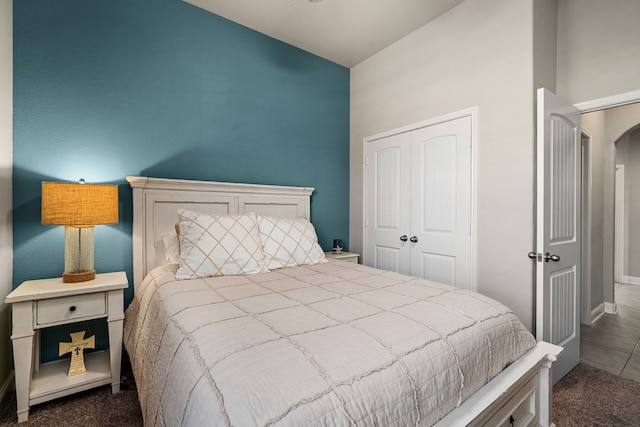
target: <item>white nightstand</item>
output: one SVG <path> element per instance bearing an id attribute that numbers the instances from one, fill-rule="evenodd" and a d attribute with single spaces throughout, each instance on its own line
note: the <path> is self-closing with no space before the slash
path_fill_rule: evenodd
<path id="1" fill-rule="evenodd" d="M 94 280 L 77 283 L 63 283 L 62 278 L 25 281 L 5 298 L 5 303 L 12 304 L 13 331 L 12 337 L 15 371 L 18 422 L 28 421 L 29 406 L 102 385 L 111 384 L 113 393 L 120 392 L 120 372 L 122 351 L 123 311 L 123 290 L 129 286 L 125 272 L 114 273 L 98 274 Z M 109 337 L 109 351 L 99 351 L 86 354 L 85 361 L 87 372 L 72 376 L 67 376 L 70 362 L 68 358 L 40 365 L 40 330 L 43 328 L 107 317 Z"/>
<path id="2" fill-rule="evenodd" d="M 338 254 L 331 252 L 325 252 L 325 256 L 331 258 L 338 259 L 349 262 L 358 263 L 359 258 L 359 254 L 355 253 L 345 252 Z"/>

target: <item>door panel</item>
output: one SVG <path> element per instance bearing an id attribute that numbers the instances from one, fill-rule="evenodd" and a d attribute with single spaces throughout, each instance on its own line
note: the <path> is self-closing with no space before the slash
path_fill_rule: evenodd
<path id="1" fill-rule="evenodd" d="M 375 181 L 376 195 L 375 200 L 377 201 L 376 206 L 375 225 L 377 230 L 393 230 L 398 231 L 400 228 L 400 185 L 401 151 L 400 147 L 389 147 L 381 149 L 375 153 L 375 160 L 376 176 Z"/>
<path id="2" fill-rule="evenodd" d="M 580 111 L 545 89 L 538 89 L 537 189 L 537 240 L 536 285 L 537 289 L 536 330 L 537 339 L 547 341 L 564 347 L 563 355 L 554 366 L 554 382 L 558 381 L 580 362 L 580 345 L 579 312 L 581 245 L 581 204 Z"/>
<path id="3" fill-rule="evenodd" d="M 367 198 L 365 228 L 367 243 L 365 250 L 365 259 L 368 265 L 387 270 L 405 273 L 409 273 L 408 245 L 399 238 L 410 232 L 409 217 L 409 196 L 408 192 L 409 172 L 407 161 L 410 153 L 409 134 L 401 134 L 368 143 L 367 150 L 366 164 Z"/>
<path id="4" fill-rule="evenodd" d="M 376 263 L 375 267 L 384 270 L 396 272 L 400 272 L 400 258 L 401 248 L 392 248 L 381 246 L 375 246 L 375 256 L 374 258 Z"/>
<path id="5" fill-rule="evenodd" d="M 426 253 L 423 252 L 421 265 L 422 269 L 420 276 L 429 280 L 451 285 L 456 287 L 456 258 L 452 256 Z"/>
<path id="6" fill-rule="evenodd" d="M 550 275 L 551 301 L 551 306 L 552 312 L 551 317 L 555 320 L 552 325 L 551 336 L 551 340 L 558 345 L 563 346 L 576 337 L 577 325 L 575 321 L 575 304 L 572 302 L 576 300 L 576 274 L 575 267 L 556 271 Z"/>
<path id="7" fill-rule="evenodd" d="M 450 236 L 455 235 L 456 195 L 455 188 L 457 168 L 456 155 L 456 140 L 455 135 L 450 135 L 428 139 L 428 132 L 421 132 L 416 135 L 414 149 L 418 151 L 421 164 L 418 169 L 421 173 L 420 181 L 422 185 L 421 212 L 423 216 L 420 222 L 423 228 L 421 232 L 428 232 L 444 234 Z M 420 136 L 427 139 L 419 140 Z"/>
<path id="8" fill-rule="evenodd" d="M 471 182 L 470 174 L 471 166 L 471 119 L 467 117 L 420 129 L 411 133 L 411 169 L 412 173 L 411 190 L 411 234 L 417 241 L 411 243 L 411 275 L 454 285 L 461 288 L 470 289 L 470 274 Z"/>
<path id="9" fill-rule="evenodd" d="M 550 167 L 551 179 L 551 219 L 550 242 L 552 246 L 576 241 L 576 208 L 577 196 L 576 192 L 578 185 L 576 171 L 578 155 L 578 148 L 575 141 L 576 127 L 568 118 L 555 114 L 550 114 L 551 132 L 551 163 Z"/>

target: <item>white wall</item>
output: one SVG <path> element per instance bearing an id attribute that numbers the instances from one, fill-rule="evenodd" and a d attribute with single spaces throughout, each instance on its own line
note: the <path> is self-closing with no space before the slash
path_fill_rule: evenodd
<path id="1" fill-rule="evenodd" d="M 624 191 L 623 199 L 624 211 L 622 214 L 623 228 L 628 234 L 629 226 L 629 211 L 630 187 L 635 187 L 635 191 L 638 191 L 637 187 L 629 179 L 631 175 L 630 170 L 633 166 L 631 165 L 629 147 L 630 141 L 629 132 L 616 141 L 616 179 L 615 186 L 617 190 L 618 184 L 617 180 L 619 176 L 617 168 L 620 164 L 624 169 L 623 177 Z M 622 261 L 622 275 L 628 275 L 629 257 L 629 240 L 628 235 L 623 237 L 625 242 L 622 242 L 624 255 Z M 621 282 L 624 277 L 619 277 Z M 618 279 L 614 273 L 614 279 Z M 615 265 L 619 261 L 615 260 Z M 618 193 L 616 189 L 616 198 Z M 614 234 L 614 240 L 617 238 Z M 616 250 L 618 245 L 616 241 Z M 639 169 L 640 171 L 640 164 L 638 164 Z M 616 220 L 619 218 L 616 215 Z M 616 199 L 615 203 L 618 204 Z M 616 251 L 616 256 L 618 256 Z"/>
<path id="2" fill-rule="evenodd" d="M 605 179 L 604 188 L 605 196 L 603 202 L 605 209 L 605 215 L 603 227 L 605 254 L 603 275 L 605 279 L 605 300 L 610 301 L 614 301 L 613 286 L 613 252 L 612 250 L 607 253 L 607 248 L 613 248 L 614 236 L 614 200 L 613 196 L 615 189 L 614 177 L 615 175 L 615 143 L 620 137 L 640 124 L 640 103 L 614 108 L 606 110 L 606 131 L 605 138 L 607 151 L 605 161 Z M 629 264 L 635 264 L 632 259 Z"/>
<path id="3" fill-rule="evenodd" d="M 496 298 L 512 308 L 530 329 L 533 324 L 533 264 L 525 255 L 533 249 L 534 157 L 533 0 L 522 1 L 500 0 L 468 0 L 437 19 L 351 69 L 351 158 L 350 249 L 362 253 L 363 138 L 389 130 L 474 106 L 479 107 L 477 177 L 478 217 L 477 252 L 478 256 L 477 275 L 478 291 Z"/>
<path id="4" fill-rule="evenodd" d="M 640 130 L 636 130 L 629 135 L 629 157 L 628 161 L 629 169 L 624 171 L 628 174 L 626 181 L 629 184 L 625 187 L 628 197 L 628 225 L 627 229 L 628 233 L 628 259 L 634 261 L 628 263 L 627 275 L 637 279 L 640 278 L 640 247 Z"/>
<path id="5" fill-rule="evenodd" d="M 555 93 L 556 93 L 557 48 L 557 0 L 538 0 L 533 2 L 533 13 L 534 37 L 533 41 L 534 55 L 534 90 L 543 87 Z"/>
<path id="6" fill-rule="evenodd" d="M 592 227 L 591 231 L 592 257 L 592 293 L 592 309 L 602 302 L 609 303 L 615 303 L 614 290 L 614 200 L 615 188 L 614 184 L 616 156 L 615 142 L 623 135 L 640 123 L 640 103 L 598 111 L 582 115 L 582 127 L 592 135 Z"/>
<path id="7" fill-rule="evenodd" d="M 590 232 L 591 257 L 590 262 L 591 284 L 591 311 L 604 302 L 603 289 L 603 221 L 604 201 L 604 160 L 606 125 L 605 121 L 606 116 L 603 110 L 582 115 L 582 129 L 590 135 L 591 177 L 592 186 L 589 200 L 592 226 Z"/>
<path id="8" fill-rule="evenodd" d="M 615 172 L 615 144 L 618 139 L 626 133 L 640 125 L 640 103 L 636 103 L 606 110 L 606 116 L 607 124 L 605 137 L 609 148 L 611 160 L 604 165 L 608 167 L 608 172 L 612 179 L 605 183 L 605 208 L 609 208 L 608 212 L 611 216 L 611 221 L 604 224 L 605 232 L 605 245 L 613 245 L 614 238 L 613 205 L 614 201 L 613 196 L 615 190 L 613 178 Z M 611 253 L 609 258 L 605 258 L 605 267 L 608 266 L 607 262 L 611 263 L 611 271 L 605 269 L 604 273 L 605 278 L 611 278 L 611 286 L 605 287 L 605 291 L 609 291 L 609 287 L 612 301 L 613 297 L 613 259 Z M 635 277 L 640 276 L 640 269 L 635 266 L 639 263 L 632 258 L 629 258 L 629 264 L 630 270 L 628 274 Z M 637 145 L 630 141 L 629 144 L 629 152 L 630 156 L 637 156 Z M 636 179 L 640 179 L 638 174 L 634 178 L 629 176 L 628 185 L 631 188 Z M 636 245 L 636 241 L 631 241 L 632 237 L 628 236 L 630 245 Z M 637 139 L 637 133 L 635 130 L 632 134 Z M 630 219 L 630 223 L 638 224 L 637 222 Z M 630 209 L 634 202 L 630 200 Z M 639 276 L 635 276 L 631 271 L 639 274 Z M 634 238 L 639 237 L 634 234 Z"/>
<path id="9" fill-rule="evenodd" d="M 595 100 L 634 91 L 640 90 L 640 27 L 637 22 L 640 17 L 640 0 L 603 1 L 599 0 L 558 0 L 558 21 L 557 94 L 573 103 Z M 628 129 L 616 123 L 616 115 L 624 114 L 612 110 L 606 112 L 604 135 L 600 143 L 600 158 L 593 158 L 602 167 L 601 182 L 593 178 L 594 185 L 602 185 L 602 191 L 594 194 L 593 205 L 602 209 L 601 222 L 592 222 L 592 234 L 601 234 L 601 239 L 592 238 L 592 249 L 601 254 L 600 259 L 594 254 L 592 262 L 602 263 L 601 274 L 592 268 L 592 291 L 599 292 L 593 288 L 596 283 L 601 282 L 603 302 L 614 303 L 613 276 L 614 205 L 615 148 L 613 142 Z"/>
<path id="10" fill-rule="evenodd" d="M 13 261 L 12 240 L 12 155 L 13 67 L 13 57 L 12 0 L 0 0 L 0 395 L 7 390 L 4 389 L 11 367 L 10 318 L 10 306 L 3 304 L 5 296 L 12 290 L 12 265 Z"/>
<path id="11" fill-rule="evenodd" d="M 606 137 L 609 142 L 613 143 L 626 133 L 637 127 L 640 123 L 640 102 L 638 103 L 609 109 L 605 111 L 606 115 Z M 639 76 L 639 90 L 640 88 L 640 74 Z"/>
<path id="12" fill-rule="evenodd" d="M 558 25 L 557 94 L 573 103 L 593 100 L 640 89 L 640 24 L 640 0 L 558 0 Z"/>

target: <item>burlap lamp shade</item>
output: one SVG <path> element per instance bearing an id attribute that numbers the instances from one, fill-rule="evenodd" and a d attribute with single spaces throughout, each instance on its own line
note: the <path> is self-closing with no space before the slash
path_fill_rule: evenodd
<path id="1" fill-rule="evenodd" d="M 58 225 L 65 226 L 65 271 L 63 275 L 63 282 L 80 282 L 95 279 L 93 248 L 93 227 L 96 225 L 118 223 L 118 189 L 116 185 L 58 182 L 42 182 L 42 215 L 41 220 L 43 224 Z"/>

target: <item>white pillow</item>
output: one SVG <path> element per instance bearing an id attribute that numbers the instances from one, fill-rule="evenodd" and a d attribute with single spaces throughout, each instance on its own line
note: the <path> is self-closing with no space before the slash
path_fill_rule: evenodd
<path id="1" fill-rule="evenodd" d="M 319 244 L 314 226 L 306 218 L 282 218 L 266 216 L 258 216 L 259 229 L 266 263 L 268 270 L 300 265 L 316 264 L 327 262 L 323 251 Z"/>
<path id="2" fill-rule="evenodd" d="M 234 215 L 213 215 L 180 209 L 178 213 L 180 234 L 179 242 L 181 251 L 179 261 L 180 266 L 176 274 L 176 279 L 187 279 L 212 276 L 253 274 L 269 272 L 265 265 L 256 214 Z"/>
<path id="3" fill-rule="evenodd" d="M 180 254 L 178 236 L 176 232 L 163 232 L 161 235 L 164 244 L 165 256 L 168 263 L 179 263 L 179 258 Z"/>

